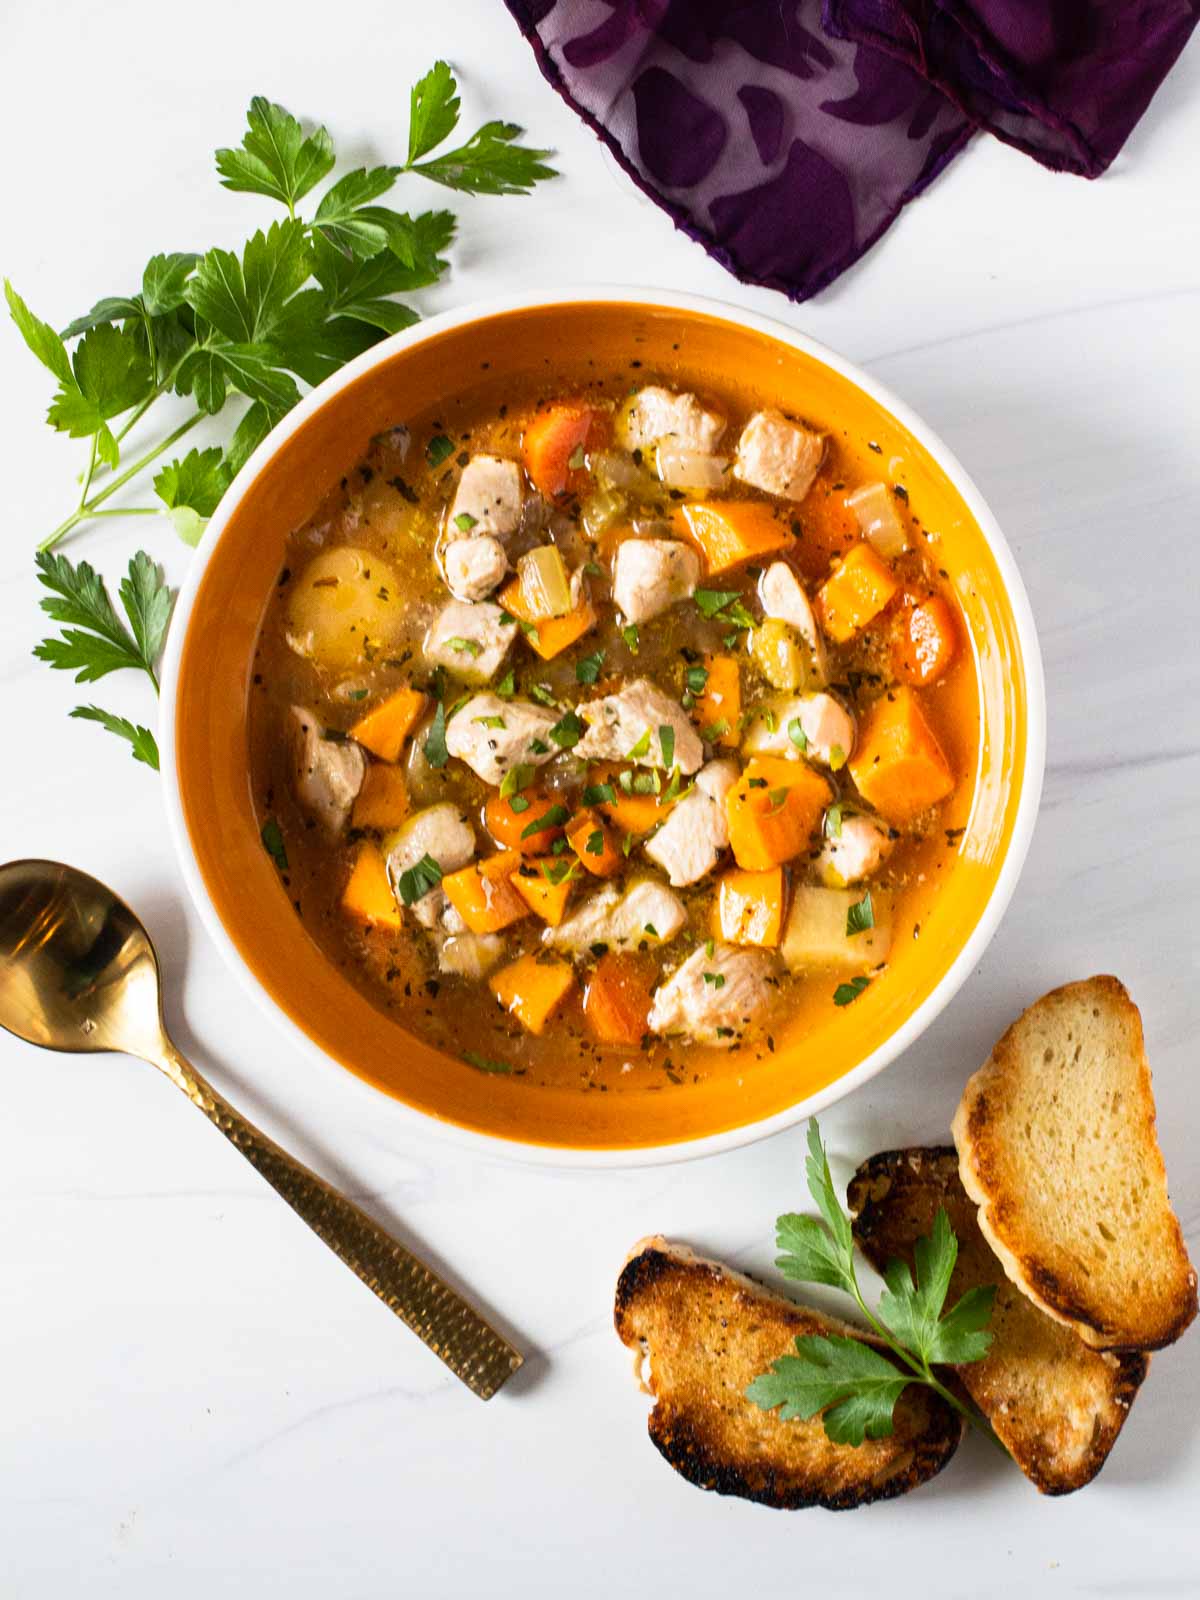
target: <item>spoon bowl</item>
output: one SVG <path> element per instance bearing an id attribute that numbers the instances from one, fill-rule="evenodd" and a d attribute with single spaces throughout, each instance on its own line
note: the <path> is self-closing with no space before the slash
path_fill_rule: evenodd
<path id="1" fill-rule="evenodd" d="M 62 1052 L 123 1052 L 151 1062 L 176 1084 L 356 1275 L 476 1394 L 487 1400 L 524 1360 L 462 1297 L 348 1199 L 273 1142 L 218 1094 L 175 1047 L 163 1025 L 158 961 L 148 933 L 133 911 L 105 885 L 74 867 L 47 860 L 23 860 L 0 865 L 0 1027 L 33 1045 Z"/>

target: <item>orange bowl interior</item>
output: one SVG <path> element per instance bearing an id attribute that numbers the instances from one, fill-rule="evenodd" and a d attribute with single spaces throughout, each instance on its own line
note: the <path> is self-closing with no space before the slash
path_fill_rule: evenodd
<path id="1" fill-rule="evenodd" d="M 398 350 L 324 401 L 244 489 L 204 573 L 182 650 L 176 701 L 176 765 L 185 823 L 202 880 L 225 930 L 267 995 L 326 1055 L 396 1098 L 434 1117 L 488 1134 L 545 1145 L 618 1149 L 685 1141 L 743 1126 L 781 1112 L 848 1072 L 885 1042 L 937 986 L 986 909 L 1012 836 L 1025 768 L 1026 687 L 1021 648 L 1009 597 L 985 537 L 943 468 L 905 427 L 847 378 L 768 335 L 710 316 L 636 304 L 579 303 L 499 314 Z M 975 782 L 966 835 L 941 883 L 935 913 L 918 938 L 898 940 L 887 982 L 874 985 L 852 1009 L 779 1034 L 775 1055 L 743 1073 L 723 1072 L 672 1093 L 588 1094 L 484 1075 L 424 1044 L 375 1007 L 339 973 L 305 931 L 260 840 L 248 774 L 248 699 L 252 657 L 264 608 L 278 575 L 288 534 L 307 519 L 324 493 L 363 456 L 371 436 L 451 394 L 500 399 L 514 380 L 579 386 L 596 367 L 626 366 L 634 354 L 649 369 L 689 386 L 770 396 L 777 405 L 879 446 L 881 463 L 901 458 L 905 483 L 926 527 L 938 529 L 943 564 L 955 584 L 970 635 L 982 724 L 973 751 Z"/>

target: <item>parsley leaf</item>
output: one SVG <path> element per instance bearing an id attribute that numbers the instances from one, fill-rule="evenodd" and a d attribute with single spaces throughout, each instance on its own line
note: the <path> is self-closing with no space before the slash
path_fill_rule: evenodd
<path id="1" fill-rule="evenodd" d="M 842 827 L 843 809 L 840 803 L 834 803 L 829 806 L 826 812 L 824 827 L 825 836 L 831 838 L 840 838 L 842 834 Z"/>
<path id="2" fill-rule="evenodd" d="M 693 598 L 703 617 L 710 620 L 716 617 L 728 604 L 739 598 L 739 591 L 722 591 L 699 588 L 694 591 Z"/>
<path id="3" fill-rule="evenodd" d="M 795 747 L 802 753 L 807 751 L 809 742 L 799 718 L 791 718 L 787 725 L 788 737 Z"/>
<path id="4" fill-rule="evenodd" d="M 465 1050 L 462 1056 L 464 1062 L 479 1071 L 491 1074 L 511 1074 L 514 1070 L 510 1064 L 496 1059 L 487 1057 L 477 1052 L 470 1050 Z"/>
<path id="5" fill-rule="evenodd" d="M 281 873 L 288 871 L 288 860 L 284 838 L 278 821 L 272 817 L 263 824 L 261 831 L 261 841 Z"/>
<path id="6" fill-rule="evenodd" d="M 512 698 L 515 693 L 515 678 L 514 671 L 510 668 L 495 686 L 495 692 L 498 697 L 505 699 Z"/>
<path id="7" fill-rule="evenodd" d="M 407 165 L 411 165 L 444 141 L 454 129 L 459 119 L 460 103 L 457 93 L 457 84 L 446 61 L 439 60 L 412 88 L 410 98 L 410 121 Z"/>
<path id="8" fill-rule="evenodd" d="M 846 919 L 846 936 L 852 936 L 870 929 L 874 927 L 874 914 L 871 894 L 868 889 L 860 901 L 853 903 L 848 907 Z"/>
<path id="9" fill-rule="evenodd" d="M 555 830 L 568 820 L 570 814 L 567 808 L 560 804 L 554 804 L 544 813 L 525 826 L 520 835 L 521 840 L 533 837 L 542 832 Z"/>
<path id="10" fill-rule="evenodd" d="M 389 246 L 391 213 L 370 204 L 392 188 L 402 169 L 393 165 L 369 169 L 359 168 L 346 174 L 329 188 L 321 198 L 313 219 L 313 231 L 355 259 L 364 260 L 374 257 Z"/>
<path id="11" fill-rule="evenodd" d="M 561 749 L 569 749 L 574 747 L 584 735 L 585 725 L 582 719 L 572 710 L 568 710 L 560 720 L 548 730 L 548 736 Z"/>
<path id="12" fill-rule="evenodd" d="M 435 182 L 465 193 L 499 195 L 528 193 L 537 181 L 558 175 L 545 162 L 552 152 L 524 146 L 517 142 L 523 130 L 515 124 L 492 121 L 481 126 L 462 147 L 423 162 L 408 164 L 410 169 Z"/>
<path id="13" fill-rule="evenodd" d="M 843 1336 L 797 1336 L 795 1343 L 797 1355 L 779 1357 L 768 1372 L 755 1379 L 746 1390 L 747 1398 L 768 1411 L 778 1407 L 781 1420 L 808 1419 L 822 1411 L 826 1435 L 837 1444 L 861 1445 L 865 1438 L 878 1439 L 892 1434 L 894 1406 L 913 1379 L 885 1356 L 859 1339 Z"/>
<path id="14" fill-rule="evenodd" d="M 928 1365 L 971 1363 L 984 1357 L 993 1338 L 985 1329 L 990 1318 L 996 1287 L 983 1285 L 968 1291 L 944 1317 L 943 1309 L 957 1258 L 958 1247 L 945 1208 L 939 1208 L 931 1234 L 918 1240 L 915 1246 L 915 1276 L 904 1262 L 892 1260 L 883 1273 L 887 1287 L 880 1297 L 877 1315 L 895 1337 Z"/>
<path id="15" fill-rule="evenodd" d="M 576 681 L 584 685 L 594 685 L 598 680 L 604 665 L 605 655 L 603 650 L 599 650 L 594 653 L 584 657 L 577 662 L 575 668 Z"/>
<path id="16" fill-rule="evenodd" d="M 670 770 L 673 765 L 675 746 L 675 732 L 673 727 L 669 725 L 661 725 L 658 730 L 658 734 L 663 766 Z"/>
<path id="17" fill-rule="evenodd" d="M 628 760 L 640 760 L 649 754 L 650 746 L 650 732 L 648 728 L 628 752 Z"/>
<path id="18" fill-rule="evenodd" d="M 449 754 L 446 741 L 446 712 L 444 700 L 439 700 L 435 711 L 434 718 L 424 743 L 423 752 L 426 760 L 431 767 L 438 769 L 445 767 L 449 758 Z"/>
<path id="19" fill-rule="evenodd" d="M 833 999 L 836 1006 L 843 1007 L 853 1002 L 869 987 L 870 979 L 863 975 L 857 975 L 846 982 L 838 985 L 835 989 Z"/>
<path id="20" fill-rule="evenodd" d="M 629 624 L 622 627 L 621 631 L 624 642 L 631 653 L 637 654 L 639 650 L 640 640 L 639 630 L 637 624 Z"/>
<path id="21" fill-rule="evenodd" d="M 398 885 L 400 898 L 405 906 L 412 905 L 426 894 L 439 886 L 442 880 L 442 871 L 438 862 L 426 852 L 417 863 L 400 873 Z"/>
<path id="22" fill-rule="evenodd" d="M 582 802 L 584 806 L 590 806 L 598 804 L 615 804 L 615 789 L 610 782 L 585 786 L 582 793 Z"/>
<path id="23" fill-rule="evenodd" d="M 426 459 L 431 468 L 436 468 L 450 456 L 454 453 L 454 447 L 452 442 L 446 435 L 440 434 L 431 438 L 426 449 Z"/>
<path id="24" fill-rule="evenodd" d="M 129 628 L 117 615 L 102 580 L 86 561 L 73 568 L 68 558 L 40 551 L 36 558 L 39 581 L 52 593 L 41 601 L 41 607 L 54 622 L 67 624 L 60 638 L 45 639 L 34 649 L 34 655 L 58 670 L 74 671 L 76 682 L 94 682 L 114 671 L 129 668 L 145 671 L 157 688 L 155 662 L 163 640 L 171 606 L 171 592 L 159 577 L 157 567 L 143 551 L 134 556 L 119 591 Z"/>
<path id="25" fill-rule="evenodd" d="M 113 734 L 128 741 L 132 748 L 133 758 L 155 770 L 159 770 L 159 753 L 154 734 L 145 727 L 113 714 L 95 705 L 75 707 L 69 714 L 73 718 L 96 722 Z"/>
<path id="26" fill-rule="evenodd" d="M 248 129 L 238 149 L 221 148 L 216 153 L 216 163 L 222 186 L 234 191 L 260 194 L 281 201 L 293 215 L 295 204 L 331 171 L 335 160 L 331 138 L 323 126 L 305 139 L 300 123 L 283 108 L 258 95 L 252 99 L 247 115 Z"/>
<path id="27" fill-rule="evenodd" d="M 192 448 L 184 458 L 175 460 L 161 469 L 153 481 L 154 490 L 167 508 L 173 527 L 186 544 L 196 545 L 231 480 L 231 472 L 218 445 L 202 451 Z"/>

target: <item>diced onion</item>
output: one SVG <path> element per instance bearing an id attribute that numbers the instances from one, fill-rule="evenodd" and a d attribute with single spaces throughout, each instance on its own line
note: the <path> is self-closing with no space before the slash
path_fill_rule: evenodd
<path id="1" fill-rule="evenodd" d="M 569 577 L 560 551 L 553 545 L 543 545 L 520 557 L 517 568 L 523 600 L 532 620 L 568 615 L 574 608 Z"/>
<path id="2" fill-rule="evenodd" d="M 905 531 L 896 511 L 891 493 L 884 483 L 876 483 L 864 487 L 845 497 L 847 507 L 854 512 L 862 534 L 884 558 L 891 559 L 903 553 L 908 547 Z"/>
<path id="3" fill-rule="evenodd" d="M 719 489 L 725 485 L 729 460 L 696 449 L 679 447 L 662 442 L 657 447 L 657 466 L 660 479 L 667 487 L 688 490 L 708 490 Z"/>
<path id="4" fill-rule="evenodd" d="M 600 450 L 589 455 L 589 466 L 600 488 L 632 490 L 645 487 L 648 480 L 645 473 L 628 453 L 615 450 Z"/>
<path id="5" fill-rule="evenodd" d="M 624 494 L 612 489 L 600 489 L 585 498 L 580 505 L 580 524 L 586 537 L 590 540 L 596 540 L 625 514 L 627 503 Z"/>

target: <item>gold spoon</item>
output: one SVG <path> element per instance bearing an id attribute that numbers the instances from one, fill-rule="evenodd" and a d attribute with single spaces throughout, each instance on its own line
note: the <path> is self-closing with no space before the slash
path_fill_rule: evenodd
<path id="1" fill-rule="evenodd" d="M 0 866 L 0 1027 L 35 1045 L 64 1052 L 122 1052 L 152 1063 L 176 1084 L 351 1270 L 477 1395 L 488 1400 L 524 1360 L 468 1303 L 351 1202 L 265 1136 L 210 1087 L 173 1045 L 162 1022 L 158 961 L 148 933 L 129 907 L 97 880 L 65 864 L 26 859 Z"/>

